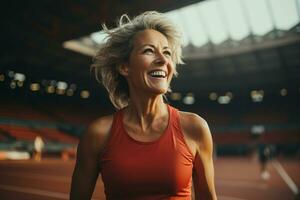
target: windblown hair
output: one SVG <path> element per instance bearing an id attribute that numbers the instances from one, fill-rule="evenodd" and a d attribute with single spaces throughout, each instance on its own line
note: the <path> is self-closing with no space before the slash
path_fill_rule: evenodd
<path id="1" fill-rule="evenodd" d="M 117 27 L 113 29 L 108 29 L 103 23 L 102 27 L 107 35 L 106 41 L 100 48 L 94 58 L 94 61 L 91 67 L 95 70 L 95 75 L 97 80 L 102 83 L 107 90 L 112 103 L 118 110 L 128 105 L 129 101 L 129 89 L 127 81 L 124 76 L 121 75 L 118 70 L 119 66 L 129 60 L 130 54 L 133 48 L 133 43 L 135 35 L 139 32 L 148 29 L 152 29 L 160 32 L 167 38 L 172 54 L 172 59 L 175 69 L 175 75 L 177 75 L 176 64 L 182 64 L 181 39 L 181 34 L 176 27 L 164 14 L 153 11 L 147 11 L 133 18 L 132 20 L 125 14 L 120 17 Z"/>

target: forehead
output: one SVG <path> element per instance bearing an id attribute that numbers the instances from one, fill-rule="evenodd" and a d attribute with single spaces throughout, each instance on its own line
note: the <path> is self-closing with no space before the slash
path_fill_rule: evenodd
<path id="1" fill-rule="evenodd" d="M 133 43 L 135 47 L 141 46 L 146 44 L 150 44 L 155 46 L 168 47 L 169 47 L 169 44 L 167 39 L 163 34 L 158 31 L 151 29 L 147 29 L 142 31 L 141 31 L 137 33 L 134 39 Z"/>

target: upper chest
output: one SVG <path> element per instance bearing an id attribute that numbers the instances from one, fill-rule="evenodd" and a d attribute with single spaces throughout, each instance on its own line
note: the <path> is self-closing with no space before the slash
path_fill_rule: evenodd
<path id="1" fill-rule="evenodd" d="M 184 113 L 178 112 L 178 116 L 168 116 L 172 118 L 167 117 L 159 119 L 155 121 L 145 130 L 142 129 L 138 124 L 122 119 L 122 125 L 126 134 L 133 139 L 137 141 L 144 142 L 153 142 L 159 140 L 160 137 L 167 132 L 167 130 L 173 127 L 174 123 L 176 123 L 178 129 L 175 131 L 179 131 L 181 135 L 182 133 L 184 143 L 191 153 L 195 156 L 197 149 L 197 145 L 192 136 L 191 138 L 192 133 L 190 128 L 189 128 L 191 125 L 189 121 L 186 117 Z"/>
<path id="2" fill-rule="evenodd" d="M 164 117 L 154 121 L 150 124 L 143 127 L 142 126 L 138 124 L 125 119 L 124 118 L 123 125 L 124 129 L 126 133 L 127 134 L 132 138 L 138 141 L 145 142 L 152 142 L 159 139 L 167 130 L 168 129 L 169 121 L 167 117 Z"/>

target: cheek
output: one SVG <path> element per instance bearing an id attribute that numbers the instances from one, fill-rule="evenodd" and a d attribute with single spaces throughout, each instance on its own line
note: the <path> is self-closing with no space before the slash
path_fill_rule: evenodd
<path id="1" fill-rule="evenodd" d="M 174 64 L 170 64 L 168 68 L 168 70 L 171 78 L 176 72 L 175 65 Z"/>
<path id="2" fill-rule="evenodd" d="M 148 68 L 149 68 L 149 67 L 151 63 L 151 59 L 146 57 L 139 57 L 132 61 L 133 65 L 131 66 L 132 68 L 133 69 L 137 71 L 142 71 Z"/>

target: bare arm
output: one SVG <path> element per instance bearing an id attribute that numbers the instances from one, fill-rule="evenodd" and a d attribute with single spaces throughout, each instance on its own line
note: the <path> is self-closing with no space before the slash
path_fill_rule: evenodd
<path id="1" fill-rule="evenodd" d="M 185 131 L 191 144 L 193 144 L 192 146 L 196 155 L 195 156 L 193 171 L 193 188 L 196 200 L 215 200 L 217 199 L 214 182 L 214 177 L 213 154 L 213 145 L 212 138 L 207 122 L 196 114 L 189 113 L 185 115 L 182 125 Z"/>
<path id="2" fill-rule="evenodd" d="M 213 200 L 217 199 L 214 182 L 214 177 L 213 154 L 213 144 L 211 134 L 208 126 L 205 120 L 199 117 L 196 118 L 199 118 L 195 120 L 196 127 L 198 134 L 198 138 L 196 138 L 197 149 L 196 150 L 196 155 L 194 163 L 193 176 L 193 181 L 195 193 L 195 198 L 198 200 L 203 199 L 207 200 L 208 198 Z"/>
<path id="3" fill-rule="evenodd" d="M 91 199 L 99 173 L 99 162 L 100 156 L 103 150 L 109 134 L 108 135 L 112 122 L 112 116 L 108 116 L 100 119 L 91 124 L 84 135 L 82 137 L 79 143 L 77 150 L 77 158 L 72 178 L 70 197 L 70 200 L 87 200 Z"/>

